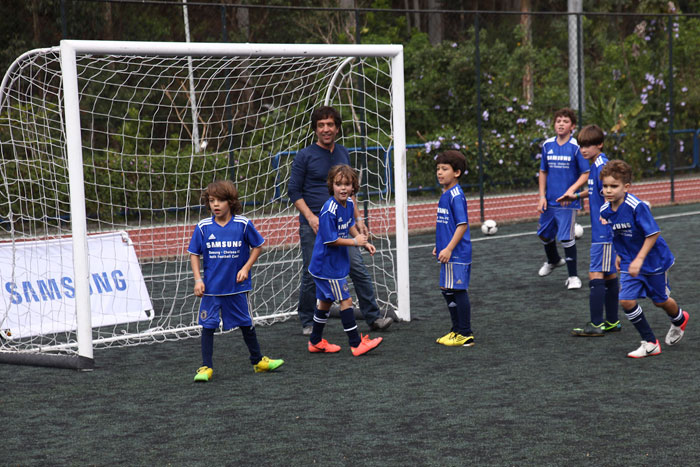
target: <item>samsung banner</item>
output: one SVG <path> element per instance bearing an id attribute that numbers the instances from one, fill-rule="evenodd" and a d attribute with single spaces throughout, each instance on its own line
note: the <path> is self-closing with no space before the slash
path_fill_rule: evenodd
<path id="1" fill-rule="evenodd" d="M 0 244 L 0 268 L 1 292 L 0 329 L 10 331 L 13 339 L 30 336 L 75 330 L 77 326 L 76 317 L 72 245 L 72 238 L 58 240 L 15 242 L 13 256 L 13 244 Z M 145 320 L 149 320 L 148 312 L 153 309 L 133 245 L 125 232 L 88 236 L 89 267 L 90 271 L 89 278 L 91 305 L 92 326 L 97 327 Z"/>

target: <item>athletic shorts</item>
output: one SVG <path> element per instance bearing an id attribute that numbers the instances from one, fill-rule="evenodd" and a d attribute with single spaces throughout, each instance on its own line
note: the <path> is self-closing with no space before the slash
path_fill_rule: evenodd
<path id="1" fill-rule="evenodd" d="M 616 272 L 615 265 L 616 252 L 612 243 L 595 243 L 591 245 L 590 256 L 590 263 L 589 272 L 600 272 L 606 274 L 611 274 Z"/>
<path id="2" fill-rule="evenodd" d="M 469 286 L 470 276 L 471 264 L 455 263 L 451 263 L 440 263 L 440 287 L 445 289 L 468 290 Z"/>
<path id="3" fill-rule="evenodd" d="M 669 297 L 670 289 L 667 273 L 648 275 L 640 274 L 636 277 L 632 277 L 627 271 L 620 274 L 620 283 L 619 300 L 635 300 L 648 297 L 655 303 L 664 303 Z"/>
<path id="4" fill-rule="evenodd" d="M 576 210 L 574 209 L 548 206 L 546 210 L 540 216 L 537 235 L 550 240 L 555 239 L 559 241 L 570 241 L 575 239 L 575 230 Z"/>
<path id="5" fill-rule="evenodd" d="M 238 294 L 219 296 L 203 296 L 200 304 L 199 317 L 198 322 L 203 328 L 214 329 L 219 328 L 220 320 L 223 321 L 223 329 L 226 330 L 241 326 L 252 326 L 253 322 L 249 310 L 247 296 L 248 298 L 248 292 L 238 293 Z"/>
<path id="6" fill-rule="evenodd" d="M 316 285 L 316 298 L 319 300 L 329 302 L 341 301 L 350 298 L 348 283 L 346 279 L 331 280 L 314 277 L 314 281 Z"/>

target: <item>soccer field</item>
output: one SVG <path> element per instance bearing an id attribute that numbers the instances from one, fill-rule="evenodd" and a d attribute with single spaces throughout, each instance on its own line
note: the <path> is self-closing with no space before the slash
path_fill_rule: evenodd
<path id="1" fill-rule="evenodd" d="M 652 209 L 663 235 L 677 258 L 669 276 L 675 299 L 692 314 L 685 338 L 675 347 L 662 346 L 662 355 L 637 361 L 624 356 L 639 345 L 639 335 L 623 317 L 623 332 L 596 339 L 570 337 L 569 330 L 588 320 L 587 266 L 590 230 L 578 244 L 579 272 L 585 287 L 574 291 L 564 289 L 565 267 L 542 279 L 536 272 L 545 258 L 533 222 L 499 226 L 498 236 L 484 237 L 478 229 L 472 232 L 474 255 L 470 292 L 476 345 L 471 348 L 446 348 L 433 341 L 449 330 L 449 318 L 437 285 L 438 267 L 432 256 L 432 235 L 410 237 L 412 322 L 396 323 L 385 333 L 383 346 L 363 358 L 352 358 L 339 320 L 330 320 L 324 337 L 344 347 L 338 355 L 309 354 L 297 319 L 257 329 L 264 354 L 287 361 L 276 373 L 254 375 L 239 331 L 215 337 L 214 378 L 210 384 L 194 384 L 191 379 L 200 363 L 199 339 L 95 351 L 96 371 L 84 372 L 0 364 L 3 465 L 405 465 L 697 465 L 700 461 L 696 413 L 700 403 L 697 379 L 700 369 L 698 261 L 700 204 Z M 661 341 L 668 328 L 669 319 L 648 300 L 641 301 L 647 318 Z M 578 221 L 587 227 L 587 216 Z"/>

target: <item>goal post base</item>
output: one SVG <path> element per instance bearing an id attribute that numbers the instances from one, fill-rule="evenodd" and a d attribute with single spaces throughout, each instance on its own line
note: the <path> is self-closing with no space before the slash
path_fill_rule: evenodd
<path id="1" fill-rule="evenodd" d="M 41 353 L 19 352 L 0 352 L 0 363 L 9 364 L 47 367 L 71 369 L 82 371 L 91 371 L 95 368 L 94 359 L 81 356 L 62 355 Z"/>

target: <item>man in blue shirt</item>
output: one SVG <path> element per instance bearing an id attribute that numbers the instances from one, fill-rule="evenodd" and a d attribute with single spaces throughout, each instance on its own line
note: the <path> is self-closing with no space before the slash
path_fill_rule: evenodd
<path id="1" fill-rule="evenodd" d="M 316 302 L 316 288 L 313 279 L 308 270 L 318 229 L 321 208 L 328 199 L 327 176 L 331 167 L 340 164 L 350 165 L 349 150 L 336 142 L 342 123 L 340 115 L 336 109 L 327 106 L 316 109 L 311 115 L 311 127 L 318 141 L 297 153 L 292 164 L 288 193 L 290 200 L 300 213 L 299 219 L 300 227 L 299 232 L 303 263 L 299 296 L 298 313 L 302 326 L 304 335 L 310 335 L 313 328 L 313 319 Z M 350 275 L 358 296 L 360 311 L 372 330 L 382 330 L 388 328 L 393 321 L 391 317 L 381 317 L 379 308 L 376 301 L 374 285 L 362 259 L 359 249 L 352 246 L 350 250 Z M 359 232 L 365 236 L 369 233 L 355 204 L 354 218 Z"/>

